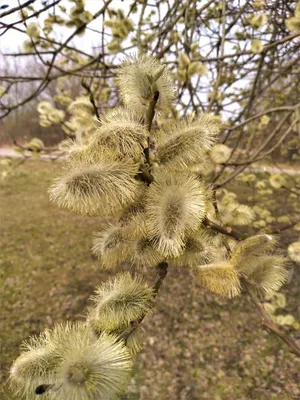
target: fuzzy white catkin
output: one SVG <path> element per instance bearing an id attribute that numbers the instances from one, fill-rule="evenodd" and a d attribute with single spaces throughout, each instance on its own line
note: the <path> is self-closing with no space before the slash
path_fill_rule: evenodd
<path id="1" fill-rule="evenodd" d="M 151 56 L 142 56 L 140 57 L 130 57 L 125 60 L 117 72 L 117 80 L 123 102 L 127 107 L 135 112 L 139 115 L 144 116 L 149 108 L 149 104 L 153 96 L 152 85 L 148 77 L 153 78 L 161 70 L 162 66 L 158 60 Z M 158 113 L 167 114 L 170 110 L 175 93 L 171 76 L 166 67 L 155 83 L 156 89 L 159 93 L 159 97 L 155 108 Z"/>
<path id="2" fill-rule="evenodd" d="M 98 337 L 86 326 L 82 323 L 65 323 L 67 324 L 56 325 L 52 331 L 47 330 L 37 338 L 33 338 L 22 354 L 14 363 L 10 372 L 11 386 L 16 395 L 27 400 L 36 399 L 35 390 L 41 386 L 48 385 L 44 398 L 51 400 L 118 400 L 126 390 L 131 377 L 132 362 L 130 353 L 123 342 L 118 342 L 116 336 L 101 333 Z"/>
<path id="3" fill-rule="evenodd" d="M 95 306 L 91 311 L 88 317 L 88 323 L 98 332 L 104 331 L 109 332 L 122 330 L 127 328 L 131 321 L 134 321 L 145 315 L 151 313 L 153 308 L 153 290 L 144 280 L 141 276 L 133 276 L 128 272 L 118 274 L 97 288 L 95 294 L 92 298 L 94 302 Z"/>
<path id="4" fill-rule="evenodd" d="M 158 252 L 167 257 L 178 256 L 184 252 L 184 237 L 186 232 L 191 232 L 196 231 L 206 214 L 206 190 L 204 184 L 198 180 L 191 174 L 182 172 L 178 175 L 176 172 L 164 171 L 150 187 L 147 194 L 146 203 L 146 223 L 149 236 L 153 241 Z"/>

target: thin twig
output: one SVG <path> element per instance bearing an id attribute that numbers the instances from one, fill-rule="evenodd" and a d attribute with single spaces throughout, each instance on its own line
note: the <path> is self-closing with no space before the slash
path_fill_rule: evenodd
<path id="1" fill-rule="evenodd" d="M 243 284 L 244 287 L 248 293 L 253 304 L 254 304 L 260 315 L 262 320 L 262 327 L 266 328 L 277 336 L 283 341 L 287 344 L 289 351 L 299 357 L 300 357 L 300 349 L 296 342 L 275 323 L 267 312 L 263 304 L 259 300 L 255 292 L 251 288 L 248 283 L 244 281 Z"/>
<path id="2" fill-rule="evenodd" d="M 150 166 L 151 165 L 150 156 L 150 135 L 153 119 L 155 114 L 155 110 L 156 104 L 159 98 L 159 91 L 155 91 L 152 98 L 151 99 L 149 105 L 149 107 L 146 114 L 146 121 L 149 134 L 147 141 L 148 145 L 144 152 L 147 164 Z"/>
<path id="3" fill-rule="evenodd" d="M 215 223 L 206 218 L 205 218 L 202 223 L 204 225 L 207 227 L 208 227 L 219 233 L 232 237 L 237 240 L 242 240 L 247 238 L 249 236 L 245 234 L 237 231 L 230 227 L 222 226 Z"/>
<path id="4" fill-rule="evenodd" d="M 90 87 L 85 81 L 83 78 L 81 81 L 81 86 L 85 89 L 86 89 L 89 95 L 89 99 L 91 103 L 93 106 L 95 114 L 99 120 L 100 118 L 100 116 L 95 102 L 94 95 Z"/>
<path id="5" fill-rule="evenodd" d="M 223 70 L 223 65 L 222 61 L 220 61 L 217 73 L 217 77 L 216 82 L 214 86 L 214 88 L 207 111 L 210 112 L 215 101 L 216 100 L 220 84 Z M 221 44 L 220 42 L 221 48 L 221 59 L 224 55 L 225 47 L 226 27 L 226 1 L 224 0 L 222 2 L 222 29 Z"/>

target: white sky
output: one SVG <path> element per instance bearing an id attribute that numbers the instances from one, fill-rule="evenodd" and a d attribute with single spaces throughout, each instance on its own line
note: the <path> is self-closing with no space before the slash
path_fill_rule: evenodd
<path id="1" fill-rule="evenodd" d="M 11 29 L 0 37 L 0 51 L 4 53 L 10 52 L 8 53 L 16 52 L 22 48 L 22 44 L 28 37 L 27 35 L 16 31 L 16 30 Z M 73 43 L 75 42 L 77 47 L 88 52 L 92 46 L 95 46 L 99 44 L 97 34 L 88 30 L 87 30 L 83 38 L 76 37 Z M 85 10 L 94 13 L 100 9 L 104 4 L 102 0 L 86 0 L 86 5 Z M 115 9 L 121 9 L 127 12 L 131 3 L 131 0 L 114 0 L 110 5 Z M 55 25 L 55 35 L 60 35 L 66 39 L 74 30 L 74 28 L 61 28 Z M 9 8 L 0 10 L 0 14 L 6 11 L 10 8 L 18 7 L 18 0 L 0 0 L 0 7 L 3 5 L 9 5 Z M 17 21 L 20 17 L 18 12 L 16 12 L 1 19 L 0 21 L 8 24 Z M 101 18 L 88 24 L 90 28 L 101 29 L 99 25 L 101 22 Z M 42 22 L 47 16 L 48 12 L 44 12 L 38 19 L 34 18 L 30 19 L 29 22 L 37 21 Z M 63 0 L 60 4 L 69 7 L 75 5 L 68 0 Z M 37 11 L 40 8 L 41 0 L 37 0 L 33 5 Z M 25 29 L 23 23 L 22 23 L 17 26 L 22 29 Z M 24 4 L 26 0 L 20 0 L 20 4 Z M 133 20 L 136 14 L 131 16 Z M 58 7 L 56 5 L 56 11 L 58 11 Z M 54 0 L 50 0 L 51 3 Z"/>

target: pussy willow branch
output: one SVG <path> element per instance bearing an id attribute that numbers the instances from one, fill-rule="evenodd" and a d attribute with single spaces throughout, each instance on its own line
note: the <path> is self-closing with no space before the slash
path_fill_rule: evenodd
<path id="1" fill-rule="evenodd" d="M 11 9 L 0 14 L 0 18 L 2 18 L 15 12 L 30 5 L 34 2 L 36 1 L 34 0 L 28 0 L 28 1 L 21 5 L 21 7 L 18 7 L 20 6 Z"/>
<path id="2" fill-rule="evenodd" d="M 151 166 L 150 153 L 150 135 L 153 119 L 155 114 L 155 110 L 156 104 L 159 98 L 159 91 L 154 91 L 153 96 L 150 101 L 148 111 L 147 109 L 146 117 L 146 121 L 147 127 L 149 134 L 147 140 L 147 148 L 144 149 L 144 153 L 145 155 L 146 161 L 149 167 Z M 145 180 L 145 182 L 149 184 L 153 182 L 153 177 L 150 172 L 151 171 L 143 171 L 140 173 L 141 177 Z"/>
<path id="3" fill-rule="evenodd" d="M 168 264 L 165 262 L 163 262 L 158 264 L 156 268 L 158 273 L 158 278 L 153 286 L 154 298 L 155 299 L 158 293 L 167 274 L 168 268 Z M 130 322 L 130 327 L 121 333 L 117 339 L 118 343 L 119 342 L 124 340 L 125 346 L 127 341 L 130 336 L 137 328 L 142 322 L 144 320 L 145 316 L 146 315 L 142 315 L 138 320 Z M 43 384 L 36 387 L 35 392 L 38 395 L 42 395 L 53 387 L 53 384 Z"/>
<path id="4" fill-rule="evenodd" d="M 215 212 L 217 219 L 219 222 L 219 223 L 223 225 L 220 213 L 218 207 L 216 195 L 216 190 L 213 190 L 213 202 L 212 202 Z M 225 236 L 221 236 L 221 240 L 226 249 L 228 255 L 230 255 L 231 251 L 231 250 L 226 237 Z"/>
<path id="5" fill-rule="evenodd" d="M 224 226 L 219 225 L 209 219 L 205 218 L 202 222 L 203 225 L 217 232 L 233 238 L 240 241 L 245 239 L 249 237 L 250 235 L 238 231 L 230 227 Z M 270 226 L 259 231 L 259 233 L 272 234 L 278 234 L 294 226 L 300 222 L 300 218 L 295 218 L 288 222 L 274 225 L 270 225 Z"/>
<path id="6" fill-rule="evenodd" d="M 263 305 L 259 300 L 256 294 L 253 290 L 251 286 L 246 279 L 242 279 L 243 288 L 244 287 L 248 293 L 250 297 L 252 302 L 260 314 L 262 319 L 262 326 L 268 329 L 277 336 L 283 341 L 287 344 L 289 351 L 299 357 L 300 357 L 300 349 L 294 340 L 290 336 L 280 329 L 280 328 L 272 319 L 265 309 Z M 218 231 L 224 227 L 218 227 Z M 220 232 L 225 234 L 225 232 Z"/>
<path id="7" fill-rule="evenodd" d="M 148 139 L 148 148 L 145 149 L 145 156 L 148 164 L 150 167 L 150 135 L 152 124 L 153 119 L 155 114 L 155 107 L 159 97 L 159 91 L 155 91 L 150 101 L 148 111 L 147 109 L 146 118 L 147 126 L 149 134 Z M 161 286 L 167 274 L 168 264 L 165 262 L 163 262 L 158 264 L 156 268 L 158 272 L 158 278 L 156 282 L 153 287 L 154 293 L 154 298 L 155 298 L 160 289 Z M 127 329 L 119 336 L 118 341 L 123 340 L 125 344 L 130 336 L 141 323 L 145 317 L 145 314 L 137 320 L 130 323 L 130 327 Z M 153 182 L 153 178 L 150 172 L 144 171 L 142 173 L 146 174 L 145 177 L 151 181 L 148 181 L 149 184 Z"/>
<path id="8" fill-rule="evenodd" d="M 249 295 L 252 302 L 255 306 L 261 317 L 262 321 L 262 326 L 269 330 L 277 336 L 283 341 L 287 344 L 289 351 L 299 357 L 300 357 L 300 349 L 296 342 L 275 323 L 265 309 L 263 304 L 259 300 L 256 294 L 251 287 L 246 281 L 243 281 L 243 285 Z"/>
<path id="9" fill-rule="evenodd" d="M 222 226 L 215 223 L 206 218 L 202 221 L 202 224 L 206 226 L 208 228 L 210 228 L 215 231 L 219 233 L 221 233 L 230 237 L 232 237 L 237 240 L 242 240 L 247 238 L 249 236 L 248 235 L 237 231 L 230 227 Z"/>
<path id="10" fill-rule="evenodd" d="M 283 341 L 287 344 L 289 351 L 299 357 L 300 357 L 300 349 L 296 342 L 275 323 L 265 309 L 263 305 L 259 300 L 256 294 L 253 290 L 251 286 L 246 280 L 247 279 L 242 279 L 243 288 L 244 287 L 248 293 L 252 302 L 260 314 L 262 319 L 262 326 L 268 329 L 277 336 Z M 237 239 L 242 239 L 240 234 L 235 233 L 233 234 L 225 228 L 221 226 L 219 226 L 208 220 L 204 220 L 204 224 L 211 227 L 215 230 L 228 236 L 231 236 Z M 292 226 L 291 223 L 286 229 Z"/>
<path id="11" fill-rule="evenodd" d="M 290 221 L 286 223 L 277 224 L 272 226 L 271 224 L 267 229 L 266 227 L 263 231 L 263 232 L 269 234 L 277 234 L 290 228 L 296 225 L 300 222 L 300 217 L 293 219 Z"/>
<path id="12" fill-rule="evenodd" d="M 146 115 L 146 121 L 149 134 L 148 139 L 148 147 L 144 150 L 145 154 L 146 160 L 150 167 L 150 134 L 153 120 L 155 113 L 155 107 L 159 97 L 159 91 L 155 91 L 150 101 L 148 109 Z M 167 274 L 168 264 L 165 262 L 163 262 L 158 264 L 156 268 L 158 272 L 158 278 L 156 282 L 153 287 L 154 293 L 154 298 L 155 298 L 160 289 L 161 286 Z M 125 344 L 130 336 L 136 329 L 141 323 L 145 317 L 145 314 L 137 320 L 130 323 L 130 327 L 127 329 L 119 336 L 118 341 L 123 340 Z M 150 180 L 147 181 L 150 185 L 153 181 L 153 177 L 150 172 L 144 171 L 142 173 L 146 174 L 145 177 Z"/>
<path id="13" fill-rule="evenodd" d="M 153 96 L 150 101 L 146 116 L 147 118 L 147 126 L 149 133 L 150 133 L 154 116 L 155 114 L 155 110 L 156 104 L 159 98 L 159 91 L 155 91 L 153 94 Z"/>
<path id="14" fill-rule="evenodd" d="M 151 100 L 150 99 L 149 108 L 146 115 L 147 119 L 147 125 L 149 133 L 148 142 L 148 153 L 145 148 L 145 155 L 149 165 L 150 165 L 150 152 L 149 154 L 150 146 L 150 134 L 152 123 L 155 113 L 155 107 L 159 97 L 159 91 L 155 91 Z M 162 284 L 167 274 L 168 264 L 165 262 L 157 264 L 158 278 L 153 287 L 154 295 L 154 300 L 159 291 Z M 121 333 L 116 341 L 124 341 L 125 345 L 130 336 L 137 328 L 145 318 L 145 314 L 137 320 L 130 323 L 130 327 Z M 41 395 L 52 388 L 54 384 L 42 384 L 36 388 L 35 392 L 37 395 Z M 154 180 L 152 176 L 149 172 L 148 174 L 152 179 L 150 183 Z M 88 90 L 91 90 L 82 84 L 82 86 Z"/>

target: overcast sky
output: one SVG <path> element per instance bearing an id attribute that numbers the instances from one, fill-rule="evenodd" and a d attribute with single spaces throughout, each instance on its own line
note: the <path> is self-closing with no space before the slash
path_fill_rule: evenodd
<path id="1" fill-rule="evenodd" d="M 0 37 L 0 48 L 1 52 L 6 53 L 16 52 L 21 50 L 22 44 L 28 37 L 27 35 L 16 31 L 16 30 L 11 29 Z M 92 32 L 87 30 L 83 38 L 76 37 L 75 42 L 77 47 L 88 51 L 91 47 L 99 44 L 98 40 L 101 37 Z M 102 0 L 86 0 L 86 10 L 94 13 L 100 9 L 104 4 Z M 121 9 L 127 12 L 131 3 L 131 0 L 114 0 L 112 4 L 113 8 L 117 9 Z M 61 28 L 55 25 L 56 30 L 55 34 L 65 38 L 73 32 L 74 28 Z M 17 21 L 20 17 L 19 12 L 16 12 L 1 19 L 1 22 L 8 24 Z M 0 13 L 6 11 L 10 8 L 18 7 L 18 0 L 0 0 L 0 6 L 5 5 L 9 5 L 9 7 L 0 11 Z M 90 28 L 99 29 L 101 28 L 101 18 L 88 24 Z M 47 16 L 47 11 L 37 19 L 30 19 L 30 22 L 37 21 L 42 22 Z M 68 0 L 64 0 L 60 3 L 69 6 L 75 5 Z M 35 9 L 39 9 L 41 4 L 41 0 L 37 0 L 34 4 Z M 23 22 L 17 26 L 22 29 L 24 29 Z M 21 4 L 25 3 L 25 0 L 20 0 Z M 131 16 L 133 20 L 136 14 Z M 57 6 L 55 10 L 58 10 Z"/>

